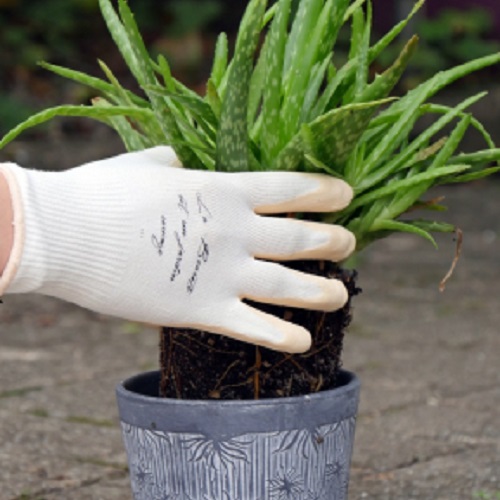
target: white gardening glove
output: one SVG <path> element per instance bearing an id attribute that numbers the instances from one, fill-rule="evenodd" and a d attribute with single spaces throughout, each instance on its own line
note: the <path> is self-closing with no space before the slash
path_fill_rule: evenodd
<path id="1" fill-rule="evenodd" d="M 169 326 L 195 328 L 221 334 L 286 352 L 303 352 L 310 347 L 310 335 L 305 329 L 250 307 L 242 299 L 288 306 L 330 311 L 343 306 L 348 297 L 341 282 L 296 272 L 272 261 L 296 259 L 316 259 L 343 260 L 354 250 L 354 236 L 344 228 L 286 218 L 262 217 L 273 213 L 333 211 L 346 207 L 353 193 L 344 182 L 323 175 L 272 172 L 252 173 L 222 173 L 182 169 L 171 147 L 159 147 L 146 151 L 125 154 L 58 173 L 26 170 L 13 164 L 3 164 L 0 168 L 7 179 L 13 199 L 15 225 L 13 253 L 0 280 L 0 293 L 36 292 L 64 299 L 95 311 L 137 321 Z"/>

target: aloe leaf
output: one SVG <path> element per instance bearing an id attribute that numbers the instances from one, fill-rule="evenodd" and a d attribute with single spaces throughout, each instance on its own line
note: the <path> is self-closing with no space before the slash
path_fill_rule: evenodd
<path id="1" fill-rule="evenodd" d="M 363 91 L 367 85 L 368 77 L 368 50 L 370 47 L 370 41 L 372 22 L 372 13 L 371 2 L 367 2 L 366 20 L 364 19 L 363 10 L 361 9 L 355 12 L 353 19 L 353 36 L 356 41 L 354 49 L 355 49 L 356 55 L 352 54 L 350 58 L 357 57 L 356 72 L 356 77 L 353 89 L 354 96 L 362 95 Z M 352 98 L 346 102 L 353 102 Z M 366 102 L 373 99 L 365 99 Z"/>
<path id="2" fill-rule="evenodd" d="M 257 120 L 262 120 L 262 113 L 259 113 L 260 107 L 262 103 L 262 99 L 267 69 L 266 67 L 267 59 L 268 38 L 267 37 L 260 52 L 258 59 L 251 76 L 250 82 L 248 102 L 247 121 L 247 125 L 249 129 L 255 128 Z"/>
<path id="3" fill-rule="evenodd" d="M 111 35 L 122 55 L 127 65 L 141 87 L 158 84 L 153 68 L 150 63 L 150 59 L 132 14 L 124 0 L 119 0 L 119 8 L 122 21 L 109 0 L 99 0 L 101 11 Z M 172 145 L 177 143 L 176 152 L 183 164 L 197 166 L 198 164 L 196 155 L 188 148 L 182 145 L 184 141 L 177 124 L 172 115 L 165 99 L 146 92 L 156 117 L 165 137 L 165 142 Z"/>
<path id="4" fill-rule="evenodd" d="M 481 134 L 485 141 L 489 148 L 495 148 L 495 144 L 491 136 L 480 121 L 475 118 L 471 115 L 471 125 Z M 449 112 L 451 108 L 448 106 L 430 103 L 423 105 L 423 111 L 426 113 L 445 114 Z M 459 113 L 457 116 L 463 117 L 465 113 Z M 485 92 L 480 94 L 486 96 L 488 92 Z"/>
<path id="5" fill-rule="evenodd" d="M 116 100 L 123 105 L 131 106 L 134 104 L 129 94 L 121 85 L 118 80 L 114 75 L 109 67 L 102 61 L 98 60 L 99 65 L 113 87 L 115 91 Z"/>
<path id="6" fill-rule="evenodd" d="M 324 163 L 328 163 L 334 161 L 339 171 L 356 145 L 360 137 L 368 125 L 373 113 L 383 104 L 392 100 L 390 99 L 377 101 L 347 105 L 333 110 L 317 119 L 309 125 L 312 134 L 316 139 L 312 148 L 314 152 L 314 156 Z"/>
<path id="7" fill-rule="evenodd" d="M 431 242 L 435 248 L 437 248 L 437 244 L 435 240 L 429 232 L 422 228 L 416 225 L 409 221 L 404 222 L 400 221 L 386 219 L 384 220 L 377 220 L 370 229 L 370 232 L 387 231 L 391 233 L 398 232 L 404 232 L 418 235 Z"/>
<path id="8" fill-rule="evenodd" d="M 127 118 L 123 116 L 111 116 L 106 120 L 109 126 L 113 128 L 117 132 L 128 151 L 137 151 L 145 149 L 154 145 L 148 137 L 142 135 L 133 128 Z M 108 109 L 112 108 L 113 104 L 102 98 L 97 98 L 92 100 L 93 106 Z"/>
<path id="9" fill-rule="evenodd" d="M 222 103 L 216 86 L 210 78 L 207 83 L 206 95 L 205 98 L 211 109 L 217 121 L 220 119 Z"/>
<path id="10" fill-rule="evenodd" d="M 116 88 L 111 84 L 99 78 L 93 77 L 81 72 L 75 70 L 44 62 L 38 64 L 45 69 L 46 69 L 61 77 L 69 79 L 88 87 L 92 88 L 112 98 L 116 98 Z M 143 107 L 146 107 L 150 104 L 145 100 L 141 98 L 129 91 L 126 91 L 128 99 L 135 105 Z"/>
<path id="11" fill-rule="evenodd" d="M 409 132 L 410 128 L 418 115 L 411 117 L 410 113 L 416 112 L 414 104 L 406 113 L 401 113 L 400 117 L 386 134 L 376 147 L 372 151 L 369 158 L 365 159 L 362 165 L 365 170 L 359 176 L 360 181 L 354 183 L 357 192 L 360 193 L 371 188 L 386 179 L 393 173 L 403 168 L 407 168 L 415 163 L 413 161 L 420 161 L 418 153 L 431 139 L 435 135 L 467 108 L 482 98 L 486 94 L 482 92 L 468 98 L 461 102 L 454 108 L 450 108 L 447 114 L 428 127 L 407 147 L 398 154 L 388 161 L 379 162 L 387 156 L 382 154 L 390 145 L 390 143 L 386 144 L 387 139 L 391 140 L 401 134 L 404 138 Z M 371 123 L 378 122 L 378 117 Z M 352 183 L 354 177 L 348 178 Z M 377 169 L 375 165 L 382 165 Z M 394 143 L 399 144 L 399 140 Z M 418 155 L 412 159 L 413 155 Z"/>
<path id="12" fill-rule="evenodd" d="M 500 172 L 500 167 L 492 167 L 488 168 L 483 168 L 482 170 L 469 173 L 469 174 L 460 175 L 456 175 L 444 178 L 441 183 L 443 184 L 460 183 L 464 183 L 482 179 L 493 174 Z"/>
<path id="13" fill-rule="evenodd" d="M 390 91 L 399 80 L 401 75 L 414 52 L 416 48 L 417 41 L 410 40 L 398 59 L 390 69 L 386 71 L 385 77 L 380 81 L 381 76 L 376 77 L 375 81 L 366 88 L 367 94 L 363 97 L 358 97 L 355 101 L 360 102 L 378 99 L 388 95 Z M 355 79 L 359 61 L 357 56 L 353 56 L 339 71 L 329 83 L 323 94 L 318 101 L 315 111 L 316 116 L 335 106 L 339 97 L 344 97 L 348 88 Z M 368 63 L 371 63 L 388 44 L 400 33 L 411 17 L 415 13 L 425 0 L 420 0 L 409 18 L 398 25 L 398 29 L 390 32 L 375 46 L 368 49 Z M 353 95 L 348 95 L 344 102 L 352 99 Z"/>
<path id="14" fill-rule="evenodd" d="M 11 130 L 4 136 L 0 142 L 0 148 L 2 148 L 26 130 L 47 122 L 56 117 L 78 117 L 94 119 L 106 123 L 111 117 L 122 116 L 139 119 L 155 119 L 154 115 L 150 110 L 134 107 L 115 106 L 108 108 L 104 108 L 88 106 L 77 106 L 67 105 L 65 106 L 58 106 L 44 110 L 32 116 Z"/>
<path id="15" fill-rule="evenodd" d="M 327 56 L 322 62 L 315 65 L 311 73 L 311 77 L 308 86 L 304 99 L 300 121 L 302 123 L 307 123 L 312 121 L 318 117 L 318 115 L 314 113 L 314 105 L 321 93 L 321 87 L 325 81 L 325 77 L 330 63 L 331 56 Z"/>
<path id="16" fill-rule="evenodd" d="M 323 1 L 319 0 L 300 0 L 297 11 L 293 20 L 291 29 L 288 37 L 285 54 L 284 71 L 284 86 L 289 87 L 289 81 L 300 67 L 300 57 L 304 50 L 308 45 L 313 32 L 316 27 L 316 23 L 320 15 Z"/>
<path id="17" fill-rule="evenodd" d="M 318 54 L 322 43 L 330 27 L 331 14 L 333 10 L 333 0 L 326 0 L 326 2 L 311 0 L 310 10 L 306 12 L 302 21 L 303 25 L 299 30 L 300 35 L 297 39 L 297 43 L 302 43 L 291 50 L 294 59 L 289 70 L 285 75 L 283 92 L 284 96 L 281 114 L 281 136 L 284 144 L 295 134 L 300 123 L 300 117 L 312 69 L 316 63 Z M 316 8 L 318 3 L 325 3 L 322 9 Z M 299 21 L 297 17 L 294 22 L 294 26 Z M 304 0 L 305 4 L 309 0 Z"/>
<path id="18" fill-rule="evenodd" d="M 216 155 L 216 162 L 218 170 L 245 171 L 249 170 L 249 149 L 247 133 L 247 122 L 249 87 L 250 79 L 253 67 L 253 57 L 256 50 L 263 18 L 267 4 L 267 0 L 251 0 L 241 23 L 234 55 L 227 82 L 227 91 L 223 99 L 221 115 L 217 136 Z"/>
<path id="19" fill-rule="evenodd" d="M 157 69 L 161 76 L 163 80 L 166 89 L 172 93 L 176 91 L 176 84 L 175 80 L 172 76 L 171 70 L 167 60 L 163 55 L 159 55 L 158 60 L 158 65 Z"/>
<path id="20" fill-rule="evenodd" d="M 309 154 L 305 154 L 304 157 L 306 164 L 308 164 L 316 170 L 322 171 L 328 173 L 328 174 L 337 178 L 343 179 L 343 176 L 337 171 L 319 160 L 313 156 Z"/>
<path id="21" fill-rule="evenodd" d="M 374 82 L 367 86 L 365 90 L 362 92 L 357 93 L 357 97 L 355 98 L 355 102 L 364 102 L 383 98 L 388 95 L 399 81 L 410 60 L 415 52 L 418 44 L 418 37 L 414 36 L 409 41 L 404 48 L 394 64 L 383 73 L 375 78 Z"/>
<path id="22" fill-rule="evenodd" d="M 271 22 L 275 15 L 276 11 L 278 7 L 278 2 L 277 2 L 267 9 L 264 15 L 262 23 L 262 29 L 263 29 Z"/>
<path id="23" fill-rule="evenodd" d="M 177 154 L 182 163 L 193 168 L 201 168 L 198 155 L 189 148 L 184 146 L 185 139 L 175 117 L 183 116 L 182 111 L 174 113 L 174 108 L 168 100 L 148 91 L 145 86 L 158 84 L 153 65 L 132 13 L 125 0 L 117 0 L 121 19 L 114 13 L 112 24 L 121 36 L 127 37 L 130 50 L 135 54 L 131 62 L 139 60 L 138 66 L 130 68 L 141 86 L 145 91 L 165 137 L 165 142 L 174 146 Z M 99 0 L 105 2 L 109 4 L 109 0 Z M 115 25 L 118 20 L 119 26 Z"/>
<path id="24" fill-rule="evenodd" d="M 126 30 L 111 3 L 110 0 L 99 0 L 100 9 L 109 31 L 115 43 L 127 65 L 135 77 L 138 82 L 145 82 L 144 76 L 142 71 L 143 65 L 138 56 L 137 52 L 133 47 Z"/>
<path id="25" fill-rule="evenodd" d="M 395 193 L 393 200 L 381 214 L 382 218 L 395 218 L 400 214 L 406 212 L 409 208 L 414 206 L 415 202 L 434 184 L 443 182 L 443 178 L 437 177 L 417 182 L 417 176 L 418 168 L 408 171 L 406 179 L 415 181 L 414 185 L 409 185 L 405 188 Z M 441 165 L 445 164 L 453 152 L 455 151 L 463 137 L 470 123 L 470 116 L 465 116 L 455 128 L 450 136 L 438 149 L 438 151 L 431 164 L 424 172 L 428 174 L 437 170 Z"/>
<path id="26" fill-rule="evenodd" d="M 450 161 L 452 163 L 477 164 L 482 165 L 493 162 L 500 162 L 500 148 L 493 149 L 488 149 L 471 153 L 461 153 L 451 158 Z"/>
<path id="27" fill-rule="evenodd" d="M 441 90 L 456 81 L 472 73 L 493 65 L 500 63 L 500 53 L 496 53 L 491 55 L 485 56 L 465 63 L 447 70 L 439 72 L 428 80 L 409 92 L 394 105 L 387 113 L 398 112 L 405 112 L 411 104 L 417 100 L 423 102 L 427 101 Z"/>
<path id="28" fill-rule="evenodd" d="M 372 11 L 371 2 L 367 2 L 367 7 L 366 20 L 360 34 L 360 42 L 359 49 L 357 53 L 357 69 L 354 90 L 354 96 L 361 96 L 364 90 L 367 85 L 369 69 L 368 53 L 370 41 L 372 21 Z M 364 102 L 377 99 L 378 97 L 368 98 L 364 99 Z"/>
<path id="29" fill-rule="evenodd" d="M 339 214 L 335 214 L 330 222 L 334 222 L 345 226 L 354 233 L 357 241 L 356 246 L 358 250 L 364 247 L 363 239 L 369 237 L 370 229 L 376 220 L 380 218 L 382 212 L 386 205 L 386 200 L 383 198 L 369 205 L 364 206 L 362 210 L 356 216 L 344 217 L 344 211 Z"/>
<path id="30" fill-rule="evenodd" d="M 439 221 L 433 221 L 417 219 L 410 221 L 413 225 L 427 231 L 432 232 L 453 233 L 457 229 L 455 225 Z"/>
<path id="31" fill-rule="evenodd" d="M 350 50 L 349 48 L 348 60 L 357 59 L 362 44 L 364 27 L 365 22 L 364 19 L 364 13 L 363 9 L 359 8 L 354 11 L 352 16 L 351 27 Z"/>
<path id="32" fill-rule="evenodd" d="M 349 7 L 345 13 L 343 18 L 343 22 L 345 23 L 360 9 L 361 9 L 366 0 L 355 0 Z"/>
<path id="33" fill-rule="evenodd" d="M 224 75 L 227 69 L 228 63 L 228 41 L 226 33 L 221 33 L 218 37 L 216 45 L 212 69 L 210 79 L 212 81 L 216 88 L 221 84 Z"/>
<path id="34" fill-rule="evenodd" d="M 266 74 L 264 82 L 264 87 L 262 109 L 261 113 L 263 117 L 261 140 L 262 160 L 264 164 L 271 164 L 272 160 L 277 156 L 281 146 L 280 136 L 276 129 L 276 123 L 279 118 L 281 104 L 281 97 L 283 73 L 288 24 L 291 8 L 291 0 L 281 0 L 278 5 L 269 33 L 266 39 L 265 65 L 266 69 Z"/>
<path id="35" fill-rule="evenodd" d="M 350 0 L 337 0 L 333 3 L 333 7 L 330 16 L 329 28 L 320 45 L 317 59 L 320 61 L 325 59 L 328 55 L 331 57 L 338 34 L 343 23 L 343 18 L 347 10 Z"/>
<path id="36" fill-rule="evenodd" d="M 298 169 L 298 166 L 304 158 L 304 149 L 302 133 L 299 133 L 291 139 L 286 146 L 282 149 L 277 157 L 273 162 L 271 166 L 272 171 L 273 170 L 293 171 Z"/>
<path id="37" fill-rule="evenodd" d="M 158 63 L 156 70 L 162 78 L 164 82 L 164 88 L 160 85 L 144 85 L 143 89 L 149 96 L 150 100 L 154 96 L 156 100 L 158 96 L 163 96 L 165 101 L 157 105 L 155 109 L 161 108 L 161 112 L 157 113 L 160 117 L 164 114 L 168 115 L 167 120 L 175 126 L 178 133 L 182 135 L 186 141 L 190 142 L 186 135 L 196 133 L 189 124 L 183 127 L 181 126 L 180 121 L 184 124 L 189 123 L 194 113 L 196 125 L 200 127 L 209 135 L 213 138 L 215 134 L 213 128 L 216 126 L 214 122 L 211 127 L 203 119 L 203 111 L 199 116 L 200 110 L 200 106 L 196 106 L 197 101 L 201 101 L 209 108 L 199 95 L 193 92 L 176 80 L 172 76 L 169 64 L 161 54 L 158 58 Z M 194 156 L 199 156 L 196 152 Z M 197 167 L 196 163 L 192 167 Z"/>
<path id="38" fill-rule="evenodd" d="M 407 18 L 397 24 L 372 47 L 370 48 L 369 53 L 369 59 L 370 63 L 374 61 L 407 26 L 409 22 L 420 9 L 424 4 L 426 0 L 419 0 L 414 6 Z"/>
<path id="39" fill-rule="evenodd" d="M 469 127 L 471 120 L 470 115 L 465 115 L 460 121 L 451 134 L 449 138 L 444 145 L 439 151 L 433 160 L 429 168 L 432 169 L 438 166 L 445 164 L 456 150 L 458 146 L 464 137 L 465 133 Z"/>
<path id="40" fill-rule="evenodd" d="M 345 211 L 351 213 L 359 207 L 373 202 L 378 199 L 397 192 L 400 190 L 405 190 L 413 186 L 423 182 L 436 180 L 440 178 L 444 178 L 450 175 L 460 173 L 470 169 L 470 165 L 448 165 L 436 168 L 429 171 L 425 171 L 400 180 L 393 181 L 389 184 L 373 190 L 355 198 L 351 204 Z"/>
<path id="41" fill-rule="evenodd" d="M 332 109 L 335 102 L 333 99 L 335 94 L 342 84 L 351 77 L 356 66 L 349 62 L 342 67 L 328 83 L 314 107 L 313 114 L 314 117 L 324 114 Z"/>
<path id="42" fill-rule="evenodd" d="M 119 11 L 125 32 L 130 41 L 131 49 L 135 54 L 135 58 L 139 63 L 136 69 L 140 78 L 137 80 L 142 84 L 152 84 L 156 83 L 156 80 L 153 69 L 150 63 L 150 57 L 134 18 L 134 16 L 127 3 L 126 0 L 118 0 Z"/>
<path id="43" fill-rule="evenodd" d="M 170 98 L 174 101 L 180 103 L 185 109 L 190 111 L 200 122 L 205 122 L 212 127 L 217 127 L 217 120 L 209 104 L 198 95 L 192 96 L 177 94 L 170 91 L 161 86 L 156 86 L 146 86 L 145 88 L 154 93 Z"/>

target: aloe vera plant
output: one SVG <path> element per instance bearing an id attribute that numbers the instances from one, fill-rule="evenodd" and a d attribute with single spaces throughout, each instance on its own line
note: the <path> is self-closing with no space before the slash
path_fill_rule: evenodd
<path id="1" fill-rule="evenodd" d="M 438 73 L 404 95 L 396 97 L 391 94 L 418 47 L 418 37 L 412 37 L 392 65 L 381 74 L 372 77 L 370 69 L 374 61 L 402 32 L 424 1 L 418 0 L 408 18 L 396 25 L 382 38 L 372 44 L 372 6 L 368 0 L 301 0 L 295 13 L 292 8 L 292 0 L 279 0 L 269 7 L 267 0 L 250 0 L 239 30 L 233 56 L 229 57 L 228 39 L 224 33 L 219 36 L 204 97 L 196 94 L 172 76 L 167 60 L 163 56 L 153 59 L 147 50 L 126 0 L 118 0 L 116 8 L 110 0 L 99 0 L 103 17 L 116 44 L 144 95 L 136 95 L 123 87 L 103 61 L 99 62 L 105 77 L 100 79 L 72 70 L 44 63 L 45 68 L 94 89 L 98 95 L 89 106 L 58 106 L 33 116 L 7 134 L 0 143 L 1 148 L 27 129 L 58 116 L 77 116 L 93 118 L 109 125 L 119 134 L 127 150 L 137 150 L 160 144 L 171 144 L 186 168 L 228 171 L 278 170 L 320 172 L 345 179 L 355 190 L 354 202 L 342 212 L 323 215 L 324 220 L 345 226 L 356 234 L 358 251 L 372 242 L 395 232 L 409 232 L 423 237 L 435 244 L 432 232 L 454 232 L 453 225 L 428 219 L 410 220 L 402 216 L 416 207 L 432 211 L 443 209 L 437 203 L 421 201 L 424 194 L 435 185 L 476 180 L 499 170 L 500 151 L 482 125 L 467 110 L 485 95 L 485 91 L 474 95 L 453 107 L 430 102 L 436 93 L 468 74 L 500 62 L 500 54 L 493 54 Z M 345 64 L 337 68 L 332 59 L 339 30 L 345 26 L 350 27 L 351 36 L 349 56 Z M 460 153 L 460 141 L 471 127 L 477 129 L 484 139 L 484 149 L 468 154 Z M 424 117 L 432 117 L 432 123 L 419 132 L 415 124 Z M 263 363 L 259 352 L 255 366 Z"/>
<path id="2" fill-rule="evenodd" d="M 453 108 L 428 102 L 438 91 L 470 73 L 500 62 L 500 54 L 493 54 L 441 72 L 400 98 L 391 98 L 391 92 L 401 77 L 417 47 L 418 37 L 411 38 L 393 65 L 370 81 L 370 65 L 401 32 L 425 0 L 418 1 L 409 17 L 371 46 L 371 4 L 365 1 L 333 0 L 302 0 L 293 18 L 291 0 L 280 0 L 266 11 L 266 0 L 251 0 L 241 23 L 233 58 L 229 61 L 227 36 L 219 35 L 205 97 L 196 94 L 172 77 L 167 60 L 160 55 L 155 61 L 150 57 L 126 1 L 120 0 L 116 11 L 110 0 L 100 0 L 102 13 L 118 48 L 145 95 L 141 97 L 123 88 L 105 64 L 99 63 L 107 79 L 99 79 L 71 70 L 43 63 L 46 68 L 95 89 L 100 95 L 88 106 L 58 106 L 33 116 L 7 134 L 0 143 L 3 147 L 24 130 L 58 116 L 83 116 L 105 122 L 117 131 L 129 151 L 161 144 L 171 144 L 186 167 L 214 170 L 292 170 L 324 172 L 344 179 L 352 185 L 356 194 L 355 202 L 341 213 L 328 216 L 329 221 L 345 225 L 357 235 L 358 251 L 374 240 L 396 231 L 412 232 L 431 240 L 433 231 L 455 231 L 452 225 L 426 220 L 400 220 L 400 216 L 414 207 L 431 187 L 439 184 L 471 181 L 498 170 L 497 166 L 487 166 L 500 159 L 500 152 L 483 126 L 466 111 L 470 106 L 485 96 L 484 92 L 472 96 Z M 340 28 L 347 23 L 351 24 L 351 44 L 348 63 L 336 68 L 331 58 Z M 471 154 L 458 154 L 459 143 L 470 126 L 479 129 L 485 140 L 484 150 Z M 427 114 L 436 116 L 433 124 L 413 138 L 416 122 Z M 451 124 L 455 127 L 447 136 L 442 130 Z M 420 204 L 432 210 L 440 207 L 430 204 Z M 263 33 L 265 38 L 261 48 L 259 42 Z"/>
<path id="3" fill-rule="evenodd" d="M 1 148 L 28 128 L 59 116 L 89 117 L 106 123 L 117 131 L 129 151 L 161 144 L 171 144 L 186 167 L 228 171 L 277 170 L 319 171 L 345 179 L 355 189 L 356 199 L 351 206 L 339 214 L 326 216 L 329 221 L 345 225 L 357 235 L 358 251 L 374 240 L 396 231 L 412 232 L 431 240 L 433 231 L 453 232 L 453 225 L 426 220 L 400 221 L 400 216 L 411 209 L 431 187 L 439 184 L 474 180 L 497 171 L 499 166 L 487 166 L 500 159 L 500 151 L 482 125 L 466 111 L 487 93 L 480 92 L 452 108 L 428 102 L 438 91 L 470 73 L 500 62 L 500 54 L 493 54 L 437 74 L 400 98 L 391 97 L 391 92 L 401 77 L 418 45 L 417 36 L 411 38 L 393 65 L 383 73 L 370 80 L 370 65 L 401 32 L 425 0 L 417 1 L 408 19 L 399 23 L 381 39 L 371 46 L 371 5 L 369 1 L 329 0 L 303 0 L 291 20 L 292 0 L 280 0 L 267 10 L 267 0 L 251 0 L 241 23 L 233 58 L 229 61 L 227 36 L 219 35 L 205 96 L 198 95 L 173 78 L 165 57 L 151 58 L 125 0 L 118 0 L 118 11 L 109 0 L 100 0 L 101 10 L 114 41 L 145 95 L 141 97 L 123 88 L 103 61 L 99 63 L 107 79 L 100 79 L 72 70 L 43 63 L 46 68 L 95 89 L 100 95 L 88 106 L 58 106 L 33 116 L 7 134 L 0 143 Z M 351 26 L 351 44 L 348 62 L 340 68 L 333 65 L 332 55 L 340 28 L 348 22 Z M 485 139 L 485 149 L 473 154 L 459 154 L 460 141 L 471 126 L 477 128 Z M 413 138 L 415 123 L 425 115 L 436 115 L 434 123 Z M 447 135 L 442 131 L 451 124 L 455 128 Z M 421 204 L 424 208 L 437 209 L 434 205 Z M 266 36 L 259 50 L 261 35 Z"/>

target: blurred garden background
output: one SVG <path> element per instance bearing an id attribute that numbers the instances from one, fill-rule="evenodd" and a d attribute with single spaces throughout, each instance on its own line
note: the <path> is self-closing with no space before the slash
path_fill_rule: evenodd
<path id="1" fill-rule="evenodd" d="M 97 0 L 0 0 L 0 135 L 37 110 L 60 103 L 87 103 L 92 96 L 88 90 L 51 74 L 39 66 L 39 61 L 46 61 L 84 71 L 91 74 L 100 74 L 98 59 L 103 59 L 123 83 L 133 85 L 101 18 Z M 129 0 L 130 4 L 135 13 L 151 51 L 166 54 L 175 75 L 192 87 L 202 92 L 217 32 L 224 31 L 234 34 L 247 0 Z M 500 2 L 496 0 L 427 0 L 426 5 L 412 23 L 410 30 L 421 36 L 421 46 L 403 83 L 406 89 L 439 70 L 482 55 L 500 50 Z M 373 0 L 376 32 L 373 37 L 380 35 L 411 10 L 415 0 Z M 42 127 L 30 132 L 30 137 L 39 137 L 49 133 L 66 135 L 87 133 L 97 125 L 87 120 L 60 119 L 46 127 Z M 486 74 L 475 75 L 461 82 L 461 86 L 490 85 L 496 87 L 500 74 L 499 68 L 487 70 Z M 379 72 L 395 58 L 400 47 L 395 46 L 392 54 L 389 50 L 372 70 Z M 342 58 L 342 42 L 335 57 Z M 347 50 L 347 32 L 344 41 Z"/>

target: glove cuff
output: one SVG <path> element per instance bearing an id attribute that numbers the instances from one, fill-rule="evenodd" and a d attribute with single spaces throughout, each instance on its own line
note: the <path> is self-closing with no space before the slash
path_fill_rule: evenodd
<path id="1" fill-rule="evenodd" d="M 102 299 L 117 285 L 117 276 L 121 276 L 126 261 L 127 233 L 126 227 L 130 227 L 130 213 L 124 202 L 127 198 L 125 186 L 119 179 L 110 180 L 106 175 L 83 175 L 76 169 L 61 173 L 26 170 L 11 163 L 1 167 L 8 181 L 12 196 L 14 211 L 14 247 L 1 282 L 7 293 L 36 292 L 79 303 L 94 303 Z"/>
<path id="2" fill-rule="evenodd" d="M 3 295 L 16 276 L 20 264 L 22 252 L 24 245 L 24 211 L 21 200 L 20 187 L 17 181 L 16 176 L 13 172 L 19 168 L 15 164 L 9 163 L 0 164 L 0 170 L 6 179 L 10 194 L 13 213 L 13 219 L 12 223 L 14 230 L 14 236 L 13 243 L 9 259 L 3 272 L 0 278 L 0 297 Z"/>

